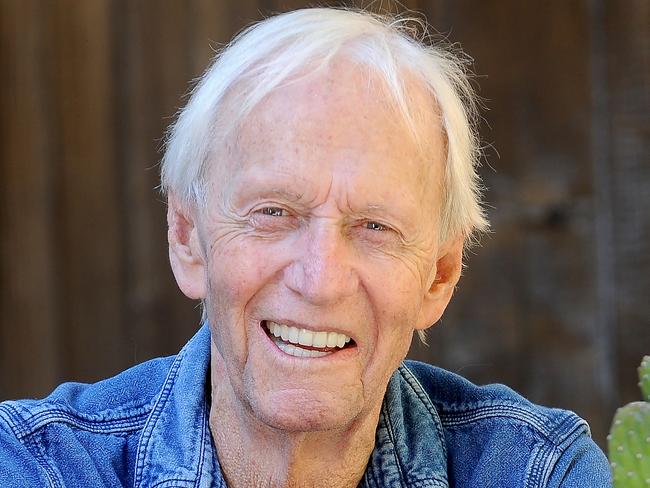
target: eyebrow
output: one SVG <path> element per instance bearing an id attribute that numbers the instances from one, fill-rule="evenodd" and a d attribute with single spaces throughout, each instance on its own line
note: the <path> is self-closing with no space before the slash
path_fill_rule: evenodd
<path id="1" fill-rule="evenodd" d="M 386 206 L 377 204 L 373 204 L 369 205 L 364 208 L 364 212 L 372 213 L 376 212 L 380 212 L 384 213 L 388 212 L 388 210 Z"/>
<path id="2" fill-rule="evenodd" d="M 283 198 L 293 202 L 298 202 L 302 200 L 304 193 L 297 193 L 280 188 L 274 188 L 265 191 L 259 194 L 265 196 L 270 195 Z"/>

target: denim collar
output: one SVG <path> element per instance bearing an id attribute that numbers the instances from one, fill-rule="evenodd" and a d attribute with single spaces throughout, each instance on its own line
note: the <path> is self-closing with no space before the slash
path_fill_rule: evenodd
<path id="1" fill-rule="evenodd" d="M 375 447 L 360 486 L 371 488 L 391 487 L 448 488 L 447 467 L 447 451 L 440 419 L 438 413 L 424 389 L 408 367 L 402 364 L 390 379 L 384 399 L 377 429 Z"/>
<path id="2" fill-rule="evenodd" d="M 205 323 L 174 360 L 161 390 L 142 432 L 137 451 L 134 486 L 138 488 L 191 487 L 226 487 L 219 465 L 209 429 L 210 349 L 210 330 Z M 392 487 L 447 488 L 447 454 L 439 416 L 425 391 L 408 368 L 402 364 L 391 378 L 386 393 L 376 434 L 376 444 L 360 486 L 369 488 Z"/>
<path id="3" fill-rule="evenodd" d="M 138 488 L 188 487 L 227 487 L 220 471 L 209 428 L 209 399 L 210 330 L 205 324 L 176 357 L 171 366 L 166 379 L 142 432 L 137 451 L 134 486 Z"/>

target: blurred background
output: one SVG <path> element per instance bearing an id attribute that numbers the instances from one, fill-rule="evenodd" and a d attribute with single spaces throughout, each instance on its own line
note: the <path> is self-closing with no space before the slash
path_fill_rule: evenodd
<path id="1" fill-rule="evenodd" d="M 602 446 L 616 406 L 639 398 L 635 370 L 650 344 L 650 4 L 647 0 L 520 1 L 411 0 L 399 6 L 383 1 L 383 8 L 394 11 L 410 8 L 425 14 L 437 31 L 458 43 L 475 59 L 476 81 L 487 108 L 482 133 L 487 155 L 482 171 L 493 232 L 473 251 L 454 299 L 443 320 L 429 334 L 429 348 L 414 343 L 410 356 L 453 370 L 479 383 L 504 382 L 538 403 L 573 409 L 590 422 L 596 440 Z M 271 13 L 304 6 L 310 2 L 273 0 L 0 0 L 0 399 L 44 396 L 61 381 L 93 382 L 150 358 L 177 352 L 198 327 L 199 310 L 177 290 L 168 265 L 164 205 L 157 191 L 160 141 L 175 112 L 184 104 L 189 81 L 202 74 L 215 48 L 244 26 Z"/>

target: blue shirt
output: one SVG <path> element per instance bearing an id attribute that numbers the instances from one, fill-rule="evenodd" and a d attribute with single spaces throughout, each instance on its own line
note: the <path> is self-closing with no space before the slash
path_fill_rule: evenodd
<path id="1" fill-rule="evenodd" d="M 0 404 L 0 487 L 176 487 L 225 487 L 209 427 L 209 394 L 210 332 L 205 325 L 177 356 L 147 361 L 112 378 L 90 385 L 74 383 L 63 384 L 44 400 L 9 401 Z M 425 364 L 406 360 L 392 376 L 387 389 L 376 434 L 376 443 L 360 487 L 458 487 L 477 488 L 500 487 L 610 487 L 611 483 L 607 459 L 590 438 L 587 424 L 572 412 L 535 406 L 501 384 L 479 387 L 456 375 Z"/>

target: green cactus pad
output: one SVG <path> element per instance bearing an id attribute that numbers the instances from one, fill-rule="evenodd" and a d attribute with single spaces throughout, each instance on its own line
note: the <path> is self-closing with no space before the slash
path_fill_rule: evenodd
<path id="1" fill-rule="evenodd" d="M 608 441 L 609 458 L 616 488 L 650 488 L 650 402 L 633 402 L 619 409 L 614 418 Z"/>
<path id="2" fill-rule="evenodd" d="M 616 412 L 608 438 L 609 459 L 611 464 L 615 488 L 650 488 L 650 356 L 645 356 L 638 370 L 639 374 L 639 383 L 644 401 L 631 403 L 621 408 Z"/>
<path id="3" fill-rule="evenodd" d="M 643 400 L 650 403 L 650 356 L 645 356 L 642 361 L 638 369 L 639 375 L 639 385 L 641 389 Z"/>

